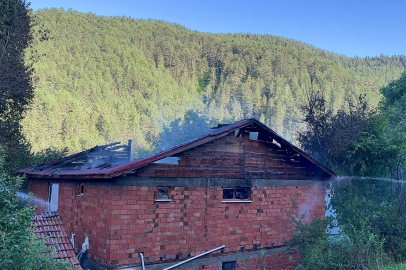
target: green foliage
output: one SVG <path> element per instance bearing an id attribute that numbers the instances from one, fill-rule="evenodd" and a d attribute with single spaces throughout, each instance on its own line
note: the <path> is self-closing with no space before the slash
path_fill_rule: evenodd
<path id="1" fill-rule="evenodd" d="M 349 175 L 357 175 L 365 173 L 363 170 L 365 166 L 360 166 L 359 163 L 364 162 L 365 156 L 361 155 L 357 144 L 365 137 L 371 127 L 372 120 L 375 114 L 374 110 L 370 110 L 364 96 L 360 96 L 355 103 L 349 97 L 346 102 L 346 109 L 340 109 L 335 115 L 326 105 L 326 101 L 320 93 L 312 93 L 309 97 L 306 105 L 302 106 L 302 110 L 305 116 L 304 121 L 307 125 L 308 129 L 299 133 L 298 139 L 303 149 L 321 163 L 331 168 L 340 174 Z"/>
<path id="2" fill-rule="evenodd" d="M 307 123 L 308 129 L 300 133 L 298 139 L 304 149 L 322 163 L 332 168 L 338 173 L 346 175 L 391 177 L 399 179 L 403 179 L 405 175 L 406 153 L 406 123 L 404 118 L 406 105 L 406 72 L 404 72 L 398 80 L 392 82 L 387 86 L 380 89 L 384 97 L 377 109 L 373 110 L 369 109 L 369 105 L 362 96 L 355 105 L 349 100 L 347 110 L 340 110 L 335 114 L 325 106 L 327 102 L 321 95 L 311 95 L 306 105 L 301 107 L 306 117 L 303 121 Z"/>
<path id="3" fill-rule="evenodd" d="M 295 235 L 290 244 L 299 248 L 302 256 L 300 265 L 296 269 L 381 269 L 395 261 L 400 262 L 406 260 L 406 221 L 404 182 L 370 179 L 359 179 L 341 178 L 331 186 L 331 200 L 328 207 L 334 210 L 334 215 L 321 219 L 314 219 L 310 225 L 304 222 L 304 216 L 294 216 L 292 219 L 296 226 Z M 338 234 L 332 234 L 331 228 L 338 225 L 339 229 Z"/>
<path id="4" fill-rule="evenodd" d="M 21 132 L 20 122 L 23 116 L 23 112 L 33 95 L 33 90 L 30 84 L 30 69 L 25 66 L 24 59 L 24 50 L 28 45 L 31 38 L 30 33 L 30 18 L 28 8 L 29 4 L 24 0 L 1 0 L 0 3 L 0 101 L 0 146 L 7 150 L 9 154 L 7 159 L 5 168 L 10 171 L 20 168 L 25 165 L 24 160 L 28 160 L 30 148 L 29 145 L 24 138 Z"/>
<path id="5" fill-rule="evenodd" d="M 395 106 L 399 107 L 404 104 L 406 97 L 406 72 L 403 72 L 399 79 L 391 81 L 388 85 L 380 89 L 385 98 L 384 102 L 383 102 L 385 107 L 391 106 Z"/>
<path id="6" fill-rule="evenodd" d="M 260 118 L 283 136 L 293 141 L 296 132 L 305 126 L 298 121 L 301 116 L 300 107 L 305 101 L 305 92 L 322 90 L 328 107 L 334 114 L 345 106 L 345 97 L 357 97 L 361 94 L 368 93 L 368 103 L 374 108 L 379 102 L 378 86 L 399 74 L 404 66 L 401 57 L 370 59 L 350 59 L 323 51 L 296 41 L 270 36 L 247 35 L 243 34 L 225 35 L 192 32 L 179 25 L 158 21 L 135 20 L 123 17 L 110 18 L 55 9 L 37 11 L 33 14 L 32 43 L 26 52 L 25 63 L 33 68 L 32 80 L 35 88 L 35 97 L 23 123 L 23 132 L 36 153 L 50 147 L 59 149 L 68 148 L 70 152 L 77 152 L 90 147 L 114 141 L 125 141 L 132 138 L 139 154 L 155 150 L 162 133 L 175 121 L 184 122 L 184 117 L 189 111 L 204 112 L 210 122 L 229 122 L 250 117 Z M 382 75 L 379 70 L 386 70 Z"/>
<path id="7" fill-rule="evenodd" d="M 22 177 L 11 177 L 4 173 L 3 174 L 6 155 L 6 151 L 0 147 L 0 251 L 0 269 L 30 269 L 35 270 L 50 269 L 71 269 L 71 264 L 61 260 L 56 261 L 52 258 L 55 252 L 45 247 L 45 243 L 37 239 L 32 230 L 32 223 L 31 218 L 33 215 L 33 209 L 29 207 L 19 207 L 17 192 L 21 187 L 24 181 Z"/>
<path id="8" fill-rule="evenodd" d="M 386 257 L 382 248 L 382 243 L 377 235 L 371 234 L 367 228 L 356 231 L 350 231 L 351 237 L 344 233 L 332 236 L 325 233 L 325 226 L 319 226 L 324 224 L 320 221 L 310 225 L 308 230 L 312 230 L 319 229 L 318 234 L 310 234 L 308 237 L 309 242 L 304 242 L 300 244 L 300 249 L 302 257 L 300 263 L 296 269 L 357 269 L 373 269 L 378 268 L 385 263 Z"/>
<path id="9" fill-rule="evenodd" d="M 401 263 L 399 264 L 395 264 L 391 265 L 381 268 L 381 270 L 406 270 L 406 263 Z"/>
<path id="10" fill-rule="evenodd" d="M 406 128 L 404 114 L 405 116 L 406 88 L 406 72 L 403 72 L 400 78 L 390 83 L 381 89 L 384 98 L 380 104 L 379 109 L 379 113 L 375 114 L 371 122 L 366 131 L 354 145 L 354 148 L 349 153 L 349 155 L 360 157 L 356 165 L 360 168 L 360 175 L 377 176 L 387 176 L 402 180 L 405 176 L 406 152 Z"/>
<path id="11" fill-rule="evenodd" d="M 339 224 L 351 224 L 355 231 L 359 231 L 366 226 L 369 230 L 371 234 L 378 235 L 380 239 L 384 240 L 384 250 L 389 256 L 398 261 L 406 259 L 406 206 L 405 202 L 406 196 L 404 192 L 404 185 L 403 181 L 399 182 L 369 179 L 368 180 L 344 179 L 342 181 L 335 184 L 332 192 L 331 205 L 335 210 L 337 214 L 337 220 Z"/>
<path id="12" fill-rule="evenodd" d="M 0 115 L 11 109 L 22 111 L 32 95 L 32 89 L 29 83 L 29 74 L 27 69 L 24 65 L 24 58 L 23 51 L 27 46 L 30 39 L 29 30 L 30 32 L 30 19 L 27 8 L 29 4 L 24 0 L 0 0 L 0 78 Z"/>

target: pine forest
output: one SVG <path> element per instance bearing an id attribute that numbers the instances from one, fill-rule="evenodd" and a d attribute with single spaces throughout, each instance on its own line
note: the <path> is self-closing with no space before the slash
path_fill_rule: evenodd
<path id="1" fill-rule="evenodd" d="M 71 154 L 95 146 L 117 141 L 126 142 L 129 138 L 134 141 L 136 155 L 144 155 L 157 150 L 163 141 L 178 143 L 180 139 L 194 138 L 213 123 L 230 123 L 240 119 L 254 117 L 265 123 L 287 139 L 295 142 L 298 131 L 305 129 L 301 107 L 314 92 L 321 93 L 331 111 L 345 110 L 349 100 L 355 100 L 363 94 L 370 107 L 376 107 L 381 99 L 379 88 L 399 77 L 406 66 L 406 56 L 363 58 L 350 58 L 325 51 L 297 41 L 268 35 L 234 34 L 210 34 L 191 31 L 182 26 L 161 21 L 139 20 L 123 17 L 106 17 L 60 9 L 46 9 L 32 13 L 32 40 L 25 54 L 25 63 L 31 70 L 34 95 L 22 123 L 23 133 L 36 153 L 49 148 L 58 149 L 67 148 Z M 186 135 L 182 135 L 182 125 L 191 125 L 200 119 L 200 127 L 189 128 Z M 173 138 L 173 129 L 179 132 Z"/>

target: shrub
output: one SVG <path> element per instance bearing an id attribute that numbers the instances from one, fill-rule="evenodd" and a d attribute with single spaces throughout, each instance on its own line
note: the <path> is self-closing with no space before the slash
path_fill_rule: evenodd
<path id="1" fill-rule="evenodd" d="M 33 232 L 31 219 L 33 215 L 33 208 L 29 207 L 20 207 L 18 201 L 17 192 L 21 187 L 24 181 L 22 177 L 11 177 L 4 173 L 4 167 L 6 152 L 0 146 L 0 269 L 36 269 L 40 270 L 57 269 L 72 269 L 72 265 L 65 261 L 53 259 L 54 251 L 46 247 L 45 243 L 37 239 Z"/>

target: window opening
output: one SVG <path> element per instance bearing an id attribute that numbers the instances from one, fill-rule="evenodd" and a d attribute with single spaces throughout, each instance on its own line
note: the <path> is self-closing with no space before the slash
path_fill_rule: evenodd
<path id="1" fill-rule="evenodd" d="M 223 189 L 223 199 L 234 199 L 234 189 Z"/>
<path id="2" fill-rule="evenodd" d="M 248 187 L 237 187 L 233 188 L 223 188 L 223 199 L 226 200 L 249 200 L 250 198 L 250 188 Z"/>
<path id="3" fill-rule="evenodd" d="M 231 261 L 233 262 L 223 262 L 222 265 L 222 270 L 235 270 L 236 268 L 236 261 Z"/>
<path id="4" fill-rule="evenodd" d="M 154 163 L 159 164 L 167 164 L 178 165 L 179 163 L 180 158 L 178 157 L 167 157 L 165 158 L 164 158 L 160 160 L 154 162 Z"/>
<path id="5" fill-rule="evenodd" d="M 235 137 L 243 137 L 243 134 L 244 130 L 243 129 L 239 129 L 235 131 Z"/>
<path id="6" fill-rule="evenodd" d="M 247 188 L 236 188 L 235 191 L 235 198 L 237 199 L 246 200 L 244 199 L 249 199 L 249 189 Z"/>
<path id="7" fill-rule="evenodd" d="M 249 132 L 249 139 L 252 140 L 258 140 L 258 132 Z"/>
<path id="8" fill-rule="evenodd" d="M 159 199 L 169 199 L 168 188 L 158 188 L 157 197 Z"/>
<path id="9" fill-rule="evenodd" d="M 59 183 L 49 183 L 48 200 L 48 211 L 57 211 L 58 207 L 59 188 Z"/>
<path id="10" fill-rule="evenodd" d="M 83 196 L 84 192 L 84 183 L 81 183 L 79 186 L 78 192 L 78 196 Z"/>
<path id="11" fill-rule="evenodd" d="M 171 190 L 167 187 L 159 187 L 157 188 L 156 197 L 156 201 L 172 201 L 169 195 L 169 190 Z"/>

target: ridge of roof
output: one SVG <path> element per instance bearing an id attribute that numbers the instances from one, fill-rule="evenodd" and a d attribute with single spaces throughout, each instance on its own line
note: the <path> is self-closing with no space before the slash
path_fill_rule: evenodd
<path id="1" fill-rule="evenodd" d="M 35 171 L 36 168 L 41 167 L 45 168 L 64 161 L 83 155 L 97 148 L 98 146 L 64 158 L 59 160 L 24 169 L 18 171 L 16 172 L 46 177 L 51 177 L 55 175 L 59 177 L 64 176 L 87 176 L 93 178 L 105 178 L 109 179 L 126 173 L 148 165 L 154 162 L 198 146 L 224 136 L 235 130 L 247 127 L 256 124 L 267 132 L 280 143 L 299 154 L 328 174 L 332 176 L 337 176 L 334 172 L 316 161 L 303 151 L 286 140 L 274 131 L 254 118 L 244 119 L 231 124 L 222 126 L 207 134 L 192 140 L 187 141 L 164 150 L 160 152 L 141 159 L 136 159 L 123 164 L 108 168 L 94 168 L 82 170 L 73 170 L 56 174 L 50 169 L 47 170 Z"/>

